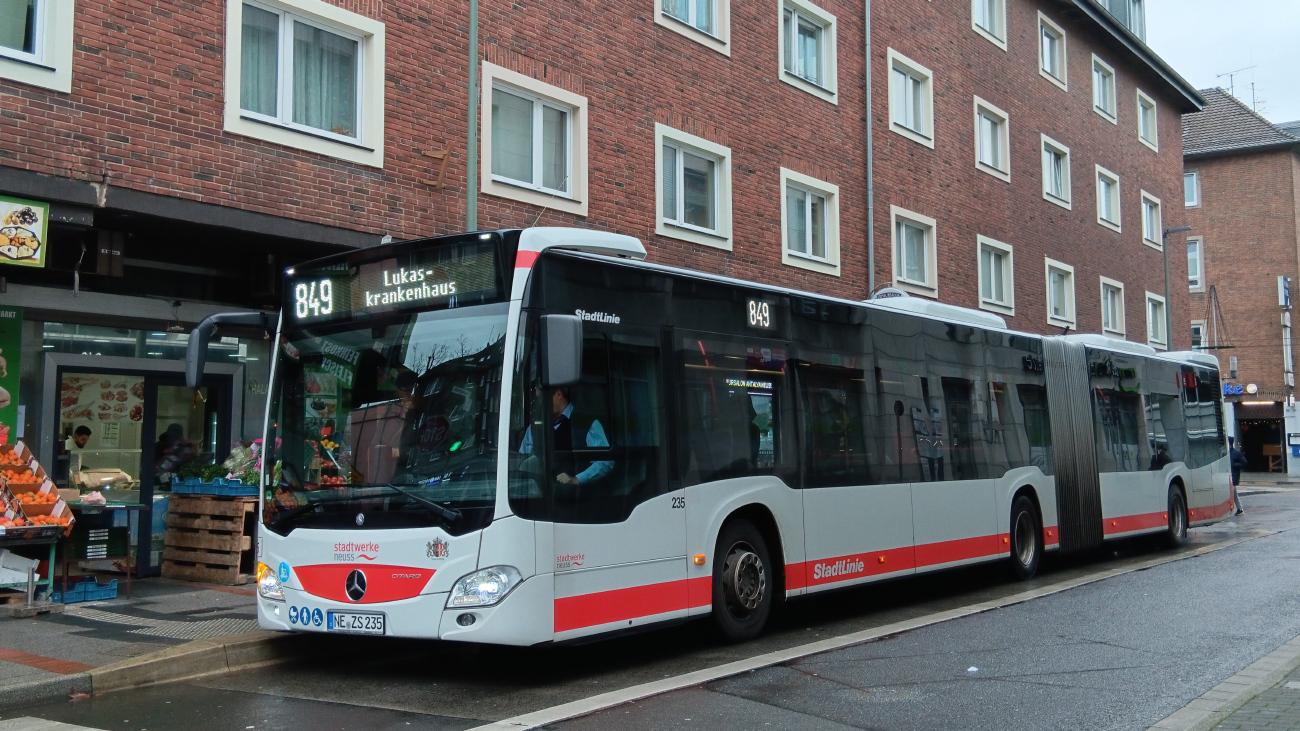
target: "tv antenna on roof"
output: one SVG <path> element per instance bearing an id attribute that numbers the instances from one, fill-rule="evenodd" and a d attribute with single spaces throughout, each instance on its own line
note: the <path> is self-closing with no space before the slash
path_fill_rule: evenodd
<path id="1" fill-rule="evenodd" d="M 1252 64 L 1252 65 L 1216 75 L 1216 79 L 1227 76 L 1229 80 L 1229 93 L 1235 97 L 1234 76 L 1242 72 L 1256 68 L 1257 65 Z"/>

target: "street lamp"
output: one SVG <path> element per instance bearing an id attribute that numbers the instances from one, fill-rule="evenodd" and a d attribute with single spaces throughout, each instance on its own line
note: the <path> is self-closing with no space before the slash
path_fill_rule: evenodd
<path id="1" fill-rule="evenodd" d="M 1162 237 L 1162 246 L 1164 270 L 1164 288 L 1166 331 L 1166 348 L 1172 350 L 1172 310 L 1170 296 L 1170 283 L 1169 262 L 1167 240 L 1170 234 L 1183 233 L 1192 230 L 1192 226 L 1180 226 L 1164 229 Z"/>

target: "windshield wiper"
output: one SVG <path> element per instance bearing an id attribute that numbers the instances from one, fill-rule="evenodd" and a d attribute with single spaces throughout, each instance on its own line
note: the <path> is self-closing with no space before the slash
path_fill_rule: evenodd
<path id="1" fill-rule="evenodd" d="M 349 496 L 328 496 L 313 502 L 308 502 L 276 516 L 271 521 L 271 528 L 277 527 L 282 523 L 292 519 L 322 505 L 337 502 L 345 502 L 353 498 Z"/>
<path id="2" fill-rule="evenodd" d="M 462 514 L 459 510 L 447 508 L 431 500 L 424 498 L 393 483 L 389 483 L 383 487 L 392 489 L 429 508 L 431 512 L 440 517 L 449 526 L 461 520 Z"/>

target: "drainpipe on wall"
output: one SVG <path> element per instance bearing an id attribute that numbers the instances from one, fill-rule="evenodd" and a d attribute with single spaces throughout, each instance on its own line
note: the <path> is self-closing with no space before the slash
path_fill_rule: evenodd
<path id="1" fill-rule="evenodd" d="M 468 124 L 466 182 L 466 197 L 465 232 L 477 231 L 478 143 L 477 125 L 479 113 L 479 95 L 478 22 L 479 7 L 478 0 L 469 0 L 469 42 Z"/>
<path id="2" fill-rule="evenodd" d="M 875 288 L 874 214 L 873 135 L 872 84 L 871 0 L 864 0 L 865 16 L 865 91 L 866 125 L 867 227 L 869 298 Z"/>

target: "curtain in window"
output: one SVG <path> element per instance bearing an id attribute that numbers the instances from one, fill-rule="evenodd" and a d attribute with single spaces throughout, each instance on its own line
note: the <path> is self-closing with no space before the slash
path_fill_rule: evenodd
<path id="1" fill-rule="evenodd" d="M 1057 59 L 1057 46 L 1059 39 L 1050 32 L 1046 27 L 1041 27 L 1041 43 L 1042 69 L 1054 77 L 1060 77 Z"/>
<path id="2" fill-rule="evenodd" d="M 825 228 L 825 199 L 820 196 L 810 195 L 809 213 L 811 226 L 812 255 L 819 258 L 827 258 Z"/>
<path id="3" fill-rule="evenodd" d="M 787 213 L 787 243 L 790 250 L 798 253 L 805 254 L 809 253 L 807 238 L 807 195 L 804 191 L 791 187 L 787 187 L 786 197 Z"/>
<path id="4" fill-rule="evenodd" d="M 1052 316 L 1061 319 L 1068 319 L 1068 313 L 1065 308 L 1067 293 L 1066 289 L 1067 279 L 1066 275 L 1062 272 L 1053 269 L 1050 274 L 1051 294 L 1051 302 L 1050 304 Z"/>
<path id="5" fill-rule="evenodd" d="M 798 74 L 812 83 L 820 83 L 820 72 L 819 65 L 821 28 L 800 17 L 798 25 L 798 40 L 800 68 Z"/>
<path id="6" fill-rule="evenodd" d="M 278 34 L 280 19 L 277 14 L 245 4 L 242 11 L 242 22 L 240 104 L 241 109 L 270 116 L 277 116 L 278 77 Z"/>
<path id="7" fill-rule="evenodd" d="M 1114 207 L 1113 184 L 1111 181 L 1103 177 L 1099 177 L 1098 182 L 1098 194 L 1100 206 L 1101 218 L 1106 221 L 1114 223 L 1115 221 Z"/>
<path id="8" fill-rule="evenodd" d="M 1003 263 L 1004 255 L 997 251 L 990 248 L 982 248 L 981 253 L 981 265 L 983 269 L 983 288 L 982 295 L 985 299 L 997 302 L 1005 302 L 1003 275 Z"/>
<path id="9" fill-rule="evenodd" d="M 493 89 L 492 104 L 492 174 L 529 183 L 533 182 L 533 142 L 532 138 L 533 102 L 500 89 Z"/>
<path id="10" fill-rule="evenodd" d="M 1051 195 L 1063 199 L 1065 194 L 1064 160 L 1064 155 L 1050 149 L 1044 149 L 1043 155 L 1044 161 L 1044 175 L 1047 192 Z"/>
<path id="11" fill-rule="evenodd" d="M 787 8 L 783 10 L 782 37 L 784 40 L 784 56 L 783 61 L 785 70 L 791 73 L 797 73 L 797 68 L 795 58 L 794 35 L 792 31 L 794 26 L 794 16 L 793 11 Z"/>
<path id="12" fill-rule="evenodd" d="M 922 121 L 923 81 L 895 67 L 891 74 L 891 105 L 893 112 L 893 121 L 914 131 L 923 132 Z"/>
<path id="13" fill-rule="evenodd" d="M 980 162 L 996 169 L 1002 169 L 1000 148 L 1001 144 L 999 126 L 999 122 L 981 113 L 979 117 L 979 123 L 980 137 L 979 141 L 980 149 Z"/>
<path id="14" fill-rule="evenodd" d="M 924 229 L 900 221 L 897 225 L 898 230 L 897 234 L 901 244 L 899 275 L 908 280 L 925 284 L 927 267 L 926 256 L 926 233 Z"/>
<path id="15" fill-rule="evenodd" d="M 668 15 L 689 23 L 689 19 L 688 0 L 663 0 L 662 4 L 663 12 Z"/>
<path id="16" fill-rule="evenodd" d="M 684 219 L 686 223 L 710 230 L 715 229 L 714 212 L 715 187 L 714 162 L 686 152 L 682 152 L 684 212 Z"/>
<path id="17" fill-rule="evenodd" d="M 1188 269 L 1189 281 L 1191 286 L 1199 286 L 1200 282 L 1200 265 L 1199 242 L 1195 241 L 1188 241 Z"/>
<path id="18" fill-rule="evenodd" d="M 712 34 L 714 32 L 713 13 L 713 0 L 694 0 L 695 9 L 693 25 L 704 32 Z"/>
<path id="19" fill-rule="evenodd" d="M 27 53 L 35 53 L 37 0 L 0 0 L 0 46 Z"/>
<path id="20" fill-rule="evenodd" d="M 357 92 L 358 42 L 300 22 L 294 22 L 293 77 L 293 122 L 345 136 L 353 137 L 357 136 Z"/>
<path id="21" fill-rule="evenodd" d="M 678 221 L 677 187 L 676 183 L 678 166 L 677 161 L 677 152 L 675 148 L 665 145 L 662 149 L 662 194 L 663 206 L 662 215 L 665 220 Z"/>
<path id="22" fill-rule="evenodd" d="M 544 105 L 542 112 L 542 185 L 548 189 L 564 191 L 568 191 L 568 112 Z"/>

